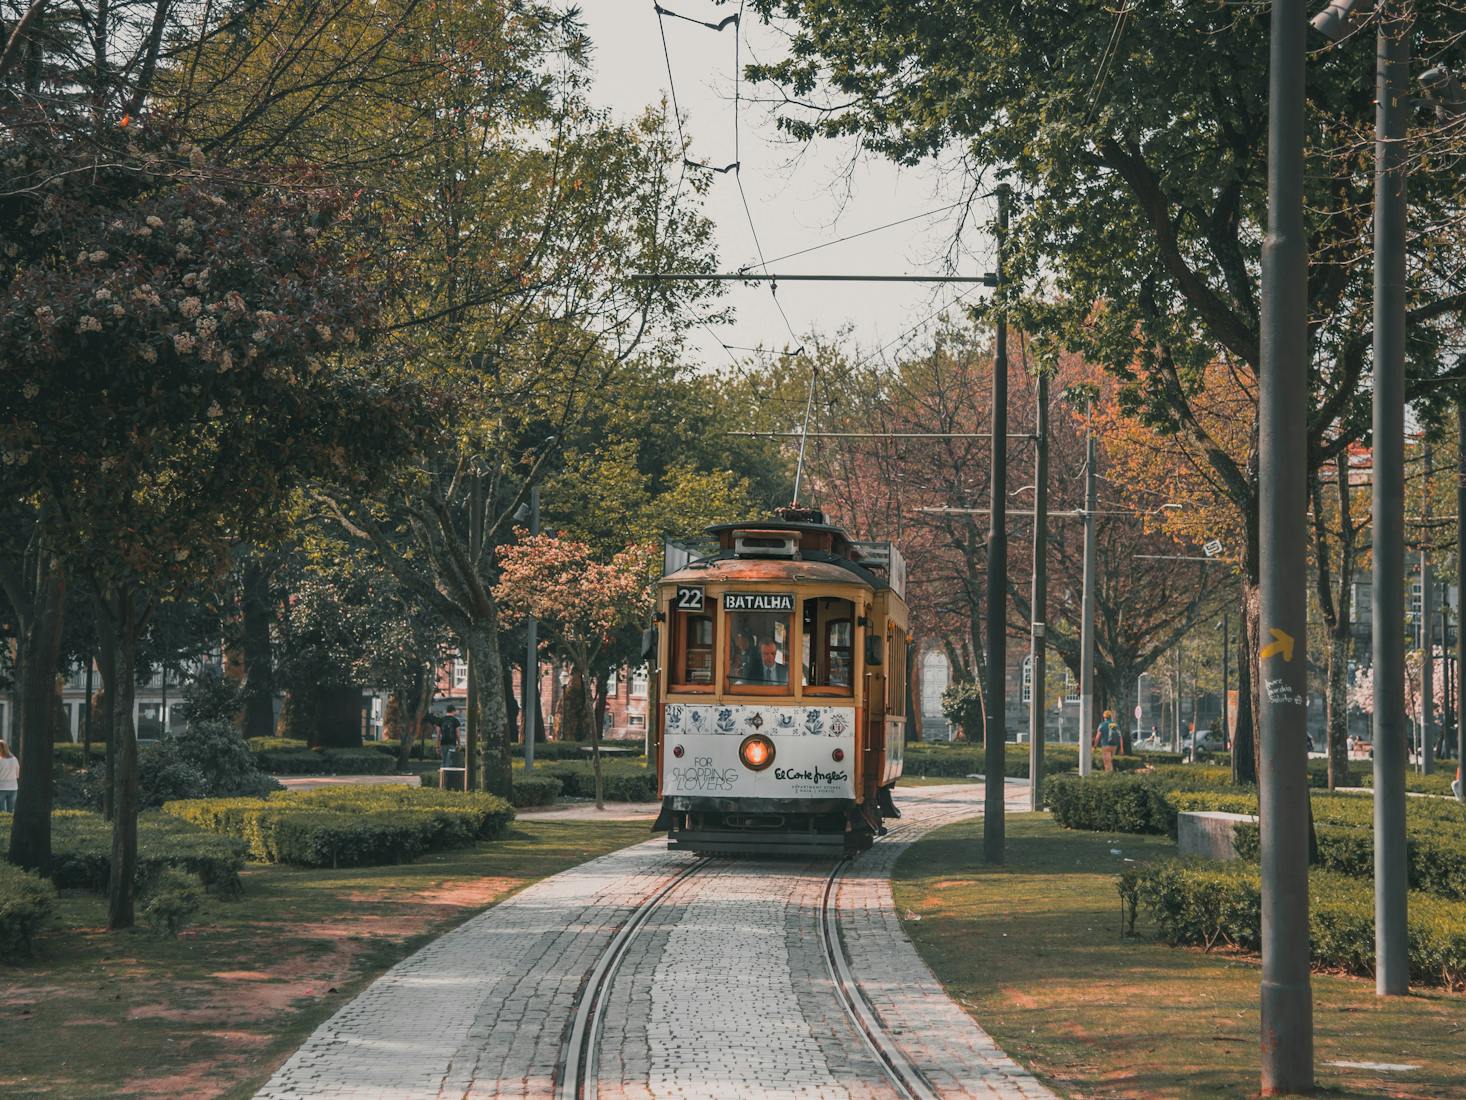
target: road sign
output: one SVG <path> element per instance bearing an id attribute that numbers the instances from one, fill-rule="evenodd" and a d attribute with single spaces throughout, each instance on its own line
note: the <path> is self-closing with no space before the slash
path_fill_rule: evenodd
<path id="1" fill-rule="evenodd" d="M 1217 557 L 1223 551 L 1223 545 L 1219 539 L 1212 539 L 1204 544 L 1203 549 L 1205 556 L 1209 558 Z"/>
<path id="2" fill-rule="evenodd" d="M 1142 706 L 1138 703 L 1134 709 L 1134 717 L 1138 722 L 1142 717 Z"/>

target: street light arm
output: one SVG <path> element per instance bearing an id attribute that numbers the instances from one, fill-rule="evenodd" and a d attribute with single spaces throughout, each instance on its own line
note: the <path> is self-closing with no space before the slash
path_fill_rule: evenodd
<path id="1" fill-rule="evenodd" d="M 1313 31 L 1332 43 L 1337 43 L 1346 37 L 1352 29 L 1351 20 L 1356 16 L 1362 19 L 1372 13 L 1374 6 L 1373 0 L 1333 0 L 1326 8 L 1311 19 L 1310 24 Z"/>

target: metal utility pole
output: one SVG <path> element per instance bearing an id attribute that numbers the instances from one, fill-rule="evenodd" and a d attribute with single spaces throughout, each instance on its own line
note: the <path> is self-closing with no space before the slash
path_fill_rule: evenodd
<path id="1" fill-rule="evenodd" d="M 1268 173 L 1268 230 L 1263 244 L 1259 431 L 1261 590 L 1260 700 L 1261 766 L 1259 780 L 1262 903 L 1261 1082 L 1263 1095 L 1311 1092 L 1314 1086 L 1313 1032 L 1308 907 L 1308 797 L 1306 713 L 1306 611 L 1308 351 L 1308 257 L 1303 203 L 1307 13 L 1302 0 L 1275 0 L 1271 10 Z"/>
<path id="2" fill-rule="evenodd" d="M 1005 765 L 1007 558 L 1006 533 L 1007 469 L 1007 336 L 1004 273 L 1004 254 L 1009 218 L 1010 188 L 1004 183 L 997 186 L 997 249 L 994 281 L 997 288 L 997 316 L 992 388 L 991 432 L 990 519 L 987 549 L 986 604 L 987 664 L 988 675 L 985 740 L 984 859 L 989 863 L 998 864 L 1004 861 L 1005 827 Z"/>
<path id="3" fill-rule="evenodd" d="M 1093 690 L 1095 574 L 1096 570 L 1096 537 L 1094 517 L 1096 506 L 1096 446 L 1091 428 L 1088 435 L 1086 448 L 1084 526 L 1080 671 L 1080 709 L 1078 738 L 1080 775 L 1087 776 L 1092 772 L 1092 738 L 1095 727 Z"/>
<path id="4" fill-rule="evenodd" d="M 1466 768 L 1466 575 L 1466 531 L 1466 391 L 1457 395 L 1456 408 L 1458 421 L 1457 486 L 1457 595 L 1456 688 L 1457 762 L 1458 768 Z M 1466 771 L 1464 771 L 1459 797 L 1461 802 L 1466 802 Z"/>
<path id="5" fill-rule="evenodd" d="M 1031 659 L 1029 733 L 1030 809 L 1040 811 L 1043 806 L 1042 786 L 1044 778 L 1046 653 L 1046 574 L 1048 450 L 1048 421 L 1049 381 L 1047 373 L 1040 372 L 1037 379 L 1036 436 L 1033 556 L 1031 595 Z"/>
<path id="6" fill-rule="evenodd" d="M 1434 641 L 1435 611 L 1433 571 L 1429 559 L 1429 485 L 1432 466 L 1431 448 L 1426 444 L 1423 451 L 1423 515 L 1426 521 L 1422 526 L 1420 553 L 1421 613 L 1421 731 L 1420 768 L 1423 774 L 1432 774 L 1434 770 L 1433 730 L 1435 722 L 1433 701 L 1434 679 Z"/>
<path id="7" fill-rule="evenodd" d="M 524 738 L 524 763 L 526 772 L 532 771 L 534 763 L 535 738 L 539 697 L 539 685 L 537 639 L 537 618 L 529 616 L 526 625 L 527 638 L 522 695 L 522 707 Z M 529 513 L 529 531 L 531 536 L 539 535 L 540 529 L 539 485 L 533 485 L 530 490 Z"/>
<path id="8" fill-rule="evenodd" d="M 1408 990 L 1405 812 L 1404 643 L 1401 626 L 1404 620 L 1404 393 L 1406 200 L 1405 139 L 1408 107 L 1409 23 L 1392 3 L 1378 13 L 1376 157 L 1374 240 L 1373 534 L 1373 613 L 1374 689 L 1373 737 L 1375 855 L 1376 985 L 1378 995 L 1404 995 Z"/>

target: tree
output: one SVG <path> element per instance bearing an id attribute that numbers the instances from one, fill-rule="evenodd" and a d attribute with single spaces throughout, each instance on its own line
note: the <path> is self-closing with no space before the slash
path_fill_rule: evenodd
<path id="1" fill-rule="evenodd" d="M 1259 252 L 1264 233 L 1268 9 L 1198 0 L 1115 11 L 1096 0 L 1060 5 L 1004 0 L 975 7 L 957 0 L 894 6 L 878 0 L 754 0 L 753 9 L 787 29 L 791 45 L 784 60 L 749 67 L 750 77 L 773 85 L 782 99 L 781 125 L 797 138 L 855 136 L 866 149 L 906 164 L 947 153 L 977 173 L 1003 171 L 1023 198 L 1010 238 L 1011 276 L 1029 292 L 999 303 L 1030 333 L 1050 335 L 1122 380 L 1128 405 L 1159 432 L 1184 438 L 1204 459 L 1237 520 L 1249 668 L 1258 655 L 1258 514 L 1255 412 L 1244 419 L 1250 435 L 1240 457 L 1209 431 L 1199 411 L 1208 366 L 1217 362 L 1255 377 L 1259 361 Z M 1309 469 L 1318 469 L 1367 434 L 1372 258 L 1368 231 L 1373 163 L 1367 152 L 1374 111 L 1372 72 L 1353 51 L 1335 48 L 1310 60 L 1308 141 L 1310 366 Z M 1440 353 L 1466 305 L 1466 294 L 1449 273 L 1462 231 L 1460 178 L 1448 156 L 1412 163 L 1411 223 L 1431 228 L 1411 239 L 1407 395 L 1419 402 L 1444 402 L 1461 366 L 1443 367 Z M 1413 31 L 1424 44 L 1452 42 L 1466 29 L 1466 11 L 1458 5 L 1420 5 Z"/>
<path id="2" fill-rule="evenodd" d="M 532 616 L 570 659 L 583 685 L 591 683 L 592 669 L 600 653 L 610 645 L 617 630 L 626 625 L 643 621 L 651 608 L 650 584 L 661 555 L 653 544 L 629 546 L 605 564 L 595 559 L 586 543 L 547 535 L 527 536 L 499 549 L 500 578 L 494 593 L 509 620 Z M 598 726 L 592 722 L 591 734 L 597 810 L 603 807 L 603 780 Z"/>
<path id="3" fill-rule="evenodd" d="M 98 166 L 87 150 L 29 143 L 20 131 L 5 152 L 28 173 L 44 165 L 64 182 L 5 227 L 5 244 L 24 254 L 0 301 L 1 444 L 6 450 L 11 491 L 37 499 L 53 552 L 94 591 L 107 640 L 103 665 L 117 744 L 110 926 L 130 926 L 136 846 L 136 743 L 132 712 L 140 632 L 157 602 L 227 568 L 229 548 L 256 530 L 306 474 L 369 480 L 411 417 L 359 360 L 358 344 L 371 319 L 372 297 L 359 277 L 360 243 L 341 235 L 346 198 L 303 170 L 286 177 L 213 172 L 205 179 L 177 174 L 156 134 L 160 157 L 156 173 Z M 29 225 L 29 240 L 17 242 L 17 229 Z"/>

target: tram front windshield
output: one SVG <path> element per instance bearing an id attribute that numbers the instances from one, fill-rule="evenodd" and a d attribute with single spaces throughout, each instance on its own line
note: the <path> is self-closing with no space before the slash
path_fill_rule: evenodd
<path id="1" fill-rule="evenodd" d="M 728 682 L 733 685 L 787 685 L 789 681 L 788 645 L 790 634 L 790 615 L 781 612 L 729 612 L 729 653 Z"/>

